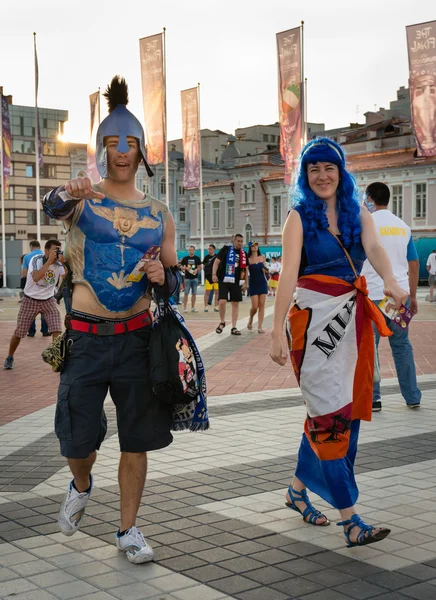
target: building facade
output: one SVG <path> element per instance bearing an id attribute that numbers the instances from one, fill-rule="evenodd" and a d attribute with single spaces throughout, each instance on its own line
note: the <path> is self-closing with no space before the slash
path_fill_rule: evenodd
<path id="1" fill-rule="evenodd" d="M 51 189 L 62 184 L 70 178 L 70 161 L 68 145 L 58 139 L 63 134 L 64 124 L 68 118 L 68 112 L 64 110 L 39 108 L 39 119 L 43 160 L 43 165 L 40 169 L 35 163 L 35 108 L 12 104 L 12 97 L 8 96 L 12 141 L 12 156 L 10 186 L 5 198 L 5 227 L 7 240 L 29 240 L 37 238 L 37 210 L 40 210 L 41 228 L 41 239 L 46 240 L 53 237 L 64 238 L 63 225 L 49 218 L 40 209 L 36 196 L 36 168 L 39 168 L 40 186 L 40 199 Z"/>

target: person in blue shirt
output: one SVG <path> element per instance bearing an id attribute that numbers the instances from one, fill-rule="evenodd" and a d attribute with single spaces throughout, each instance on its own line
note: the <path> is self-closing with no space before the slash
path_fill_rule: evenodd
<path id="1" fill-rule="evenodd" d="M 39 240 L 33 240 L 29 243 L 31 252 L 27 254 L 24 257 L 22 265 L 21 276 L 24 281 L 24 286 L 27 278 L 27 274 L 28 270 L 31 260 L 34 256 L 39 254 L 43 254 L 43 251 L 41 249 Z M 43 316 L 41 314 L 41 332 L 44 337 L 50 336 L 47 324 Z M 28 332 L 27 337 L 35 337 L 36 331 L 36 320 L 34 320 Z"/>
<path id="2" fill-rule="evenodd" d="M 366 190 L 367 206 L 372 214 L 379 240 L 383 246 L 391 262 L 394 275 L 400 286 L 409 293 L 409 298 L 405 303 L 415 315 L 418 311 L 417 292 L 419 272 L 419 264 L 418 255 L 412 237 L 410 227 L 388 209 L 390 197 L 390 191 L 388 186 L 381 182 L 372 182 Z M 401 393 L 406 403 L 409 408 L 419 408 L 422 394 L 417 385 L 416 370 L 412 346 L 409 339 L 409 327 L 403 328 L 385 316 L 386 323 L 393 335 L 388 337 L 397 373 Z M 383 289 L 383 281 L 367 260 L 361 273 L 366 277 L 369 297 L 377 306 L 385 295 Z M 374 381 L 373 390 L 373 412 L 380 412 L 382 408 L 380 386 L 380 381 Z M 377 359 L 380 336 L 377 331 L 375 334 Z"/>

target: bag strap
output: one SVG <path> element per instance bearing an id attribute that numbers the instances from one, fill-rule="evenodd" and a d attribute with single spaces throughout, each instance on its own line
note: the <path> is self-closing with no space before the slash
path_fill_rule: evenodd
<path id="1" fill-rule="evenodd" d="M 350 255 L 339 238 L 329 227 L 328 230 L 331 235 L 335 238 L 343 250 L 349 263 L 356 278 L 356 279 L 359 277 L 356 270 L 352 259 Z"/>

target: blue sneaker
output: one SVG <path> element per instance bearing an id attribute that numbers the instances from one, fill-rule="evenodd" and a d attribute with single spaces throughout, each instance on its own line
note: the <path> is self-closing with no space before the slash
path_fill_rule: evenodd
<path id="1" fill-rule="evenodd" d="M 13 369 L 14 359 L 12 356 L 8 356 L 5 361 L 4 364 L 4 369 L 8 370 L 12 370 Z"/>
<path id="2" fill-rule="evenodd" d="M 90 475 L 90 486 L 88 491 L 79 493 L 73 485 L 74 478 L 70 483 L 66 496 L 60 508 L 58 519 L 58 523 L 62 533 L 67 536 L 71 536 L 79 529 L 81 521 L 85 513 L 85 508 L 91 494 L 93 483 L 92 475 Z"/>

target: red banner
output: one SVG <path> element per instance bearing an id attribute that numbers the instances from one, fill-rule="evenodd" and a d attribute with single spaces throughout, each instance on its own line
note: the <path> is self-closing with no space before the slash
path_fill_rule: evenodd
<path id="1" fill-rule="evenodd" d="M 8 193 L 9 189 L 9 178 L 11 174 L 11 156 L 12 146 L 9 111 L 7 98 L 0 94 L 2 106 L 1 115 L 2 113 L 2 134 L 3 140 L 0 140 L 0 143 L 3 143 L 3 162 L 2 169 L 3 173 L 4 189 L 5 198 L 9 197 Z"/>
<path id="2" fill-rule="evenodd" d="M 280 132 L 280 148 L 282 157 L 285 162 L 285 172 L 284 181 L 286 185 L 290 183 L 295 160 L 299 155 L 302 144 L 302 95 L 303 91 L 302 80 L 301 49 L 301 27 L 276 34 L 278 59 L 278 81 L 279 87 L 278 91 Z"/>
<path id="3" fill-rule="evenodd" d="M 436 156 L 436 21 L 406 27 L 409 62 L 409 82 L 412 123 L 416 140 L 418 156 Z"/>
<path id="4" fill-rule="evenodd" d="M 184 185 L 185 189 L 199 188 L 200 184 L 200 150 L 198 102 L 198 92 L 197 88 L 192 88 L 181 92 L 182 116 L 182 129 L 184 157 Z"/>
<path id="5" fill-rule="evenodd" d="M 93 183 L 100 181 L 100 176 L 97 168 L 95 155 L 96 147 L 96 136 L 100 121 L 100 93 L 99 91 L 89 95 L 90 107 L 90 138 L 87 147 L 87 174 Z"/>
<path id="6" fill-rule="evenodd" d="M 165 162 L 165 119 L 164 112 L 165 90 L 164 74 L 163 51 L 163 34 L 159 34 L 140 39 L 140 54 L 143 98 L 145 127 L 147 139 L 147 160 L 150 165 L 161 164 Z"/>

